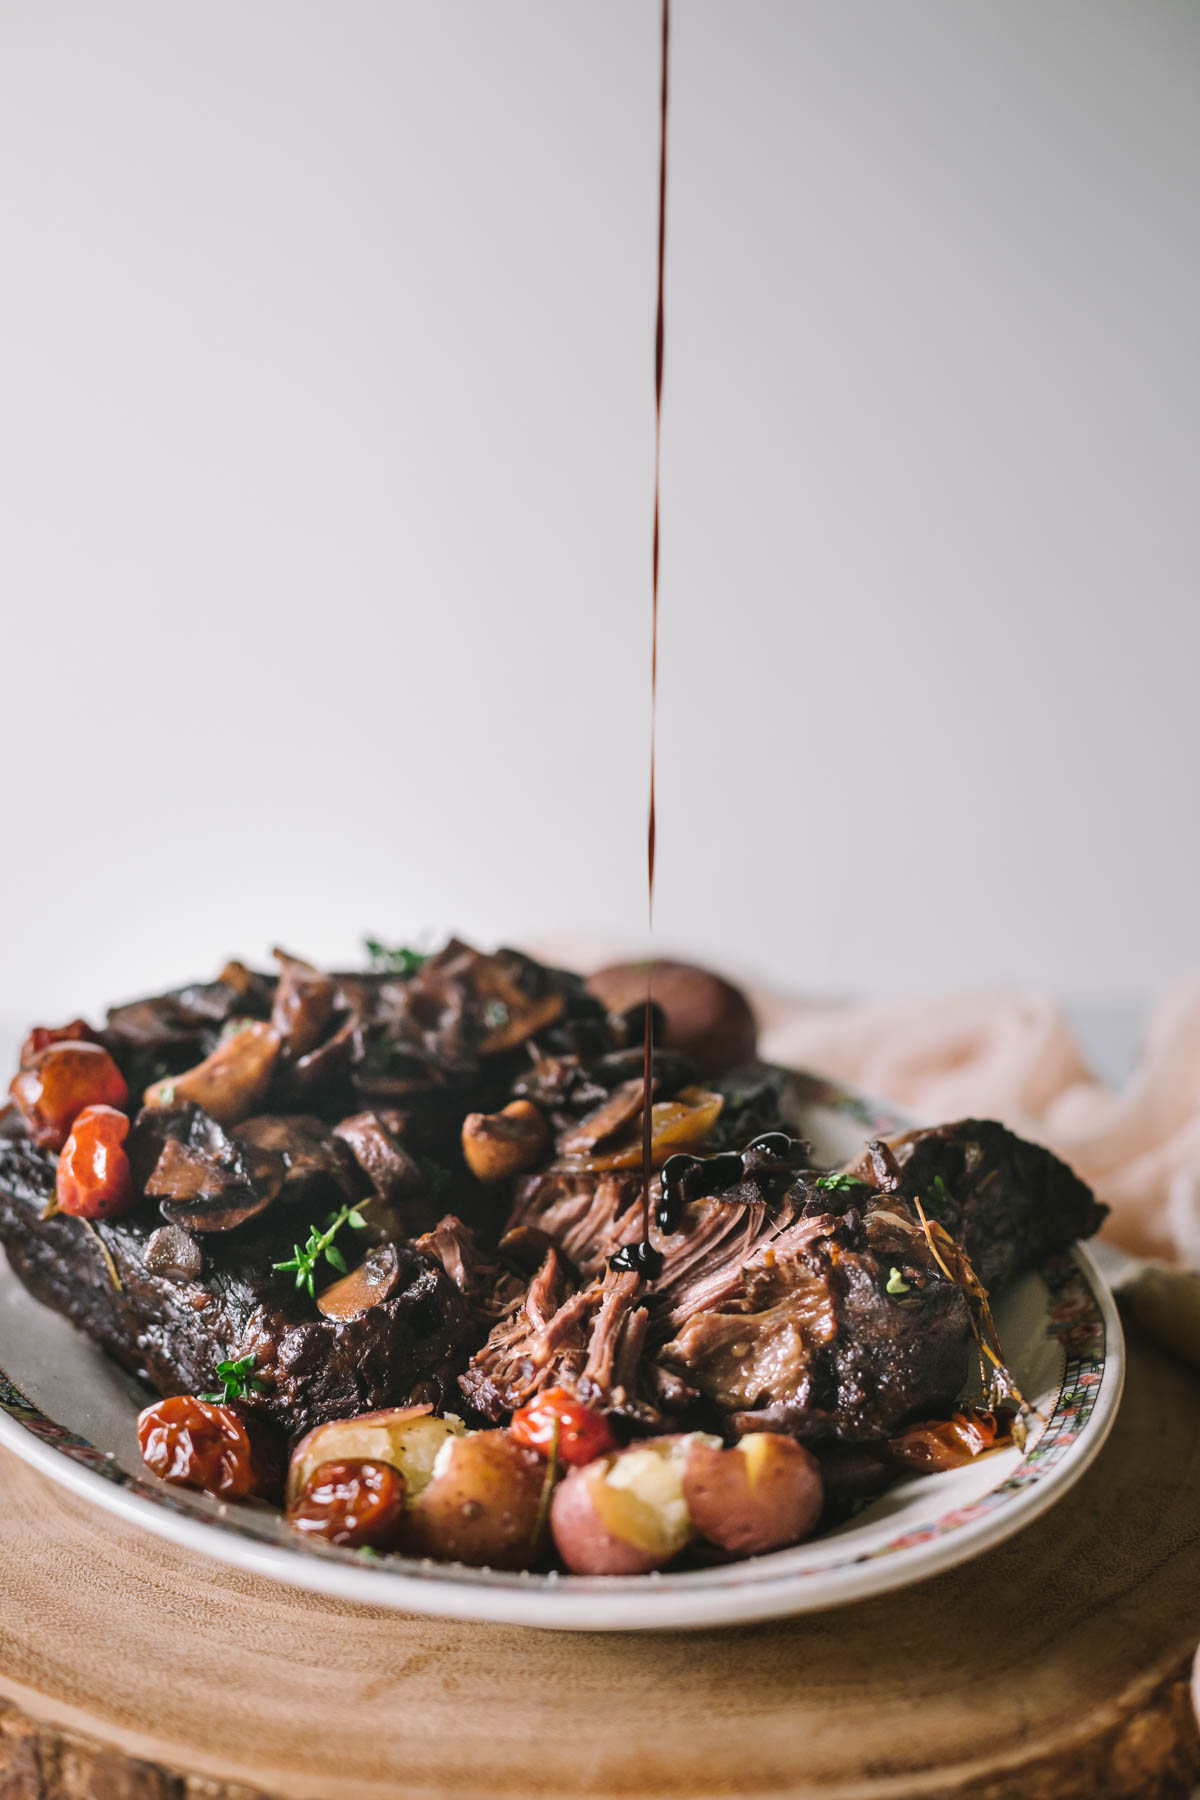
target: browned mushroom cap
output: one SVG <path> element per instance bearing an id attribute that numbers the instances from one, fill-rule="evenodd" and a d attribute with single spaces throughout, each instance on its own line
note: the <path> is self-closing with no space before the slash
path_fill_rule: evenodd
<path id="1" fill-rule="evenodd" d="M 405 985 L 406 1006 L 411 1016 L 442 1040 L 458 1038 L 468 1017 L 473 1021 L 472 1029 L 480 1033 L 472 1045 L 481 1056 L 490 1056 L 515 1047 L 556 1021 L 564 1011 L 566 997 L 549 972 L 512 949 L 484 954 L 459 941 L 452 940 Z"/>
<path id="2" fill-rule="evenodd" d="M 336 1282 L 317 1297 L 317 1308 L 327 1317 L 346 1320 L 358 1317 L 370 1308 L 386 1301 L 399 1288 L 401 1276 L 398 1252 L 394 1243 L 384 1243 L 372 1250 L 361 1265 Z"/>
<path id="3" fill-rule="evenodd" d="M 126 1144 L 136 1187 L 160 1203 L 160 1209 L 169 1223 L 202 1232 L 231 1230 L 262 1212 L 280 1194 L 287 1166 L 283 1155 L 252 1143 L 241 1143 L 195 1104 L 170 1107 L 144 1107 L 135 1120 Z"/>
<path id="4" fill-rule="evenodd" d="M 231 1231 L 265 1211 L 281 1190 L 285 1171 L 284 1160 L 274 1153 L 234 1144 L 212 1120 L 188 1106 L 169 1115 L 170 1134 L 165 1137 L 157 1160 L 144 1188 L 147 1195 L 160 1200 L 160 1210 L 169 1223 L 199 1233 Z M 142 1128 L 147 1117 L 143 1112 L 138 1123 Z"/>
<path id="5" fill-rule="evenodd" d="M 754 1060 L 757 1047 L 757 1031 L 753 1013 L 743 991 L 715 973 L 697 965 L 669 959 L 613 964 L 588 977 L 587 987 L 613 1014 L 622 1012 L 646 998 L 648 978 L 654 1001 L 661 1007 L 666 1020 L 665 1044 L 688 1054 L 702 1074 L 713 1076 Z"/>
<path id="6" fill-rule="evenodd" d="M 147 1241 L 143 1258 L 145 1266 L 151 1273 L 178 1281 L 195 1279 L 203 1270 L 203 1254 L 193 1237 L 182 1227 L 166 1224 L 154 1230 Z"/>
<path id="7" fill-rule="evenodd" d="M 468 1166 L 479 1181 L 487 1183 L 500 1181 L 532 1165 L 549 1144 L 549 1129 L 539 1110 L 529 1100 L 519 1099 L 494 1114 L 472 1113 L 465 1118 L 461 1132 L 463 1154 Z"/>
<path id="8" fill-rule="evenodd" d="M 333 1017 L 336 984 L 333 978 L 306 962 L 276 947 L 273 954 L 281 966 L 281 974 L 272 1009 L 271 1022 L 288 1054 L 297 1060 L 316 1048 L 324 1036 Z"/>
<path id="9" fill-rule="evenodd" d="M 145 1091 L 144 1100 L 147 1107 L 169 1107 L 188 1102 L 195 1103 L 220 1124 L 228 1127 L 259 1111 L 269 1086 L 280 1046 L 279 1034 L 270 1026 L 258 1020 L 248 1020 L 240 1029 L 222 1041 L 204 1061 L 182 1074 L 155 1082 Z"/>

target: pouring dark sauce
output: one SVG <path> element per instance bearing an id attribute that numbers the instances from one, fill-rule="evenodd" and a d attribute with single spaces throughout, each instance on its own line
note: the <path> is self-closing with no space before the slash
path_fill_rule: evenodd
<path id="1" fill-rule="evenodd" d="M 652 933 L 656 845 L 656 803 L 655 794 L 657 665 L 660 541 L 660 458 L 664 347 L 664 283 L 670 0 L 662 0 L 661 17 L 660 143 L 658 198 L 657 276 L 654 389 L 655 393 L 654 490 L 652 544 L 652 611 L 649 802 L 647 842 L 648 925 Z M 642 1242 L 627 1247 L 613 1259 L 613 1267 L 633 1268 L 650 1280 L 662 1271 L 662 1256 L 649 1242 L 653 1142 L 652 1087 L 654 1030 L 653 1025 L 652 964 L 647 971 L 643 1065 L 642 1210 Z"/>
<path id="2" fill-rule="evenodd" d="M 648 925 L 652 933 L 656 850 L 656 725 L 660 539 L 660 467 L 664 340 L 664 287 L 670 0 L 662 0 L 661 21 L 660 131 L 655 350 L 655 424 L 652 550 L 652 610 L 649 803 L 647 841 Z M 652 1176 L 652 1075 L 653 1041 L 652 964 L 647 977 L 644 1047 L 643 1135 L 643 1236 L 648 1236 L 650 1213 L 650 1184 Z"/>

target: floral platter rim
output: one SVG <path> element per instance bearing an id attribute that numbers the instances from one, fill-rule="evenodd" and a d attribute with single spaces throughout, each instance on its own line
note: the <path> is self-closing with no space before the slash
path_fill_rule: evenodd
<path id="1" fill-rule="evenodd" d="M 318 1544 L 280 1542 L 278 1514 L 262 1506 L 226 1506 L 179 1493 L 153 1478 L 135 1476 L 83 1437 L 47 1417 L 0 1367 L 0 1443 L 57 1484 L 137 1526 L 219 1562 L 328 1597 L 363 1604 L 464 1620 L 571 1630 L 659 1630 L 733 1625 L 833 1608 L 927 1579 L 974 1557 L 1018 1532 L 1062 1498 L 1098 1454 L 1115 1420 L 1124 1382 L 1124 1337 L 1112 1295 L 1088 1250 L 1078 1243 L 1034 1272 L 1047 1289 L 1046 1330 L 1062 1347 L 1063 1365 L 1057 1396 L 1044 1427 L 1008 1473 L 979 1495 L 907 1530 L 870 1533 L 866 1547 L 853 1525 L 809 1544 L 713 1568 L 622 1578 L 500 1572 L 398 1557 L 368 1561 L 357 1553 Z M 881 1132 L 909 1123 L 898 1112 L 805 1076 L 805 1100 Z"/>

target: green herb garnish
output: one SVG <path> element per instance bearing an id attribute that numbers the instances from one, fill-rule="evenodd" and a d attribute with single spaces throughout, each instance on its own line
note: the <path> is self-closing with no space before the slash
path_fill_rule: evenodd
<path id="1" fill-rule="evenodd" d="M 364 938 L 364 947 L 374 969 L 398 973 L 404 976 L 410 976 L 418 971 L 429 959 L 429 955 L 404 946 L 390 947 L 372 938 Z"/>
<path id="2" fill-rule="evenodd" d="M 828 1192 L 848 1192 L 867 1186 L 861 1179 L 842 1172 L 836 1172 L 819 1177 L 814 1184 L 815 1188 Z"/>
<path id="3" fill-rule="evenodd" d="M 249 1390 L 262 1391 L 264 1383 L 252 1374 L 257 1358 L 253 1352 L 239 1359 L 223 1361 L 217 1365 L 216 1373 L 223 1383 L 223 1391 L 202 1394 L 200 1398 L 205 1401 L 221 1404 L 244 1398 Z"/>
<path id="4" fill-rule="evenodd" d="M 483 1011 L 483 1023 L 490 1029 L 494 1030 L 502 1028 L 508 1024 L 511 1016 L 509 1007 L 504 1001 L 494 999 L 488 1002 Z"/>
<path id="5" fill-rule="evenodd" d="M 889 1270 L 889 1278 L 886 1285 L 886 1293 L 893 1295 L 901 1295 L 911 1291 L 911 1285 L 904 1280 L 900 1269 L 894 1266 Z"/>
<path id="6" fill-rule="evenodd" d="M 172 1081 L 160 1089 L 160 1104 L 170 1107 L 174 1103 L 176 1089 L 175 1085 Z"/>
<path id="7" fill-rule="evenodd" d="M 418 1159 L 422 1177 L 432 1194 L 437 1195 L 444 1191 L 453 1178 L 450 1170 L 427 1157 L 422 1156 Z"/>
<path id="8" fill-rule="evenodd" d="M 306 1244 L 303 1249 L 295 1245 L 293 1258 L 271 1265 L 278 1270 L 296 1273 L 296 1288 L 306 1288 L 311 1298 L 315 1299 L 315 1270 L 322 1257 L 339 1273 L 347 1273 L 347 1265 L 343 1254 L 333 1241 L 341 1227 L 348 1223 L 355 1229 L 365 1228 L 367 1222 L 362 1216 L 360 1207 L 369 1204 L 369 1199 L 356 1204 L 348 1204 L 328 1215 L 323 1230 L 312 1227 Z"/>

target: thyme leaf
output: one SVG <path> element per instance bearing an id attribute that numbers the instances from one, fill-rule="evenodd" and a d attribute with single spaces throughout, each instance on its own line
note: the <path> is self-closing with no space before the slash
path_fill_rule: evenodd
<path id="1" fill-rule="evenodd" d="M 295 1272 L 297 1289 L 306 1289 L 310 1297 L 315 1300 L 315 1283 L 316 1269 L 322 1258 L 336 1270 L 345 1274 L 347 1265 L 343 1254 L 333 1241 L 343 1226 L 348 1224 L 354 1229 L 364 1229 L 367 1223 L 360 1209 L 370 1203 L 368 1199 L 355 1204 L 351 1203 L 328 1215 L 323 1229 L 312 1226 L 305 1246 L 294 1245 L 294 1257 L 272 1265 L 274 1269 L 286 1272 Z"/>
<path id="2" fill-rule="evenodd" d="M 264 1383 L 252 1374 L 257 1358 L 253 1352 L 239 1359 L 230 1359 L 218 1363 L 216 1373 L 223 1383 L 222 1391 L 201 1394 L 200 1398 L 206 1402 L 224 1404 L 244 1398 L 249 1390 L 262 1391 Z"/>
<path id="3" fill-rule="evenodd" d="M 390 947 L 379 940 L 368 937 L 362 941 L 373 968 L 382 971 L 398 973 L 404 976 L 409 976 L 417 972 L 429 959 L 429 955 L 404 946 Z"/>

